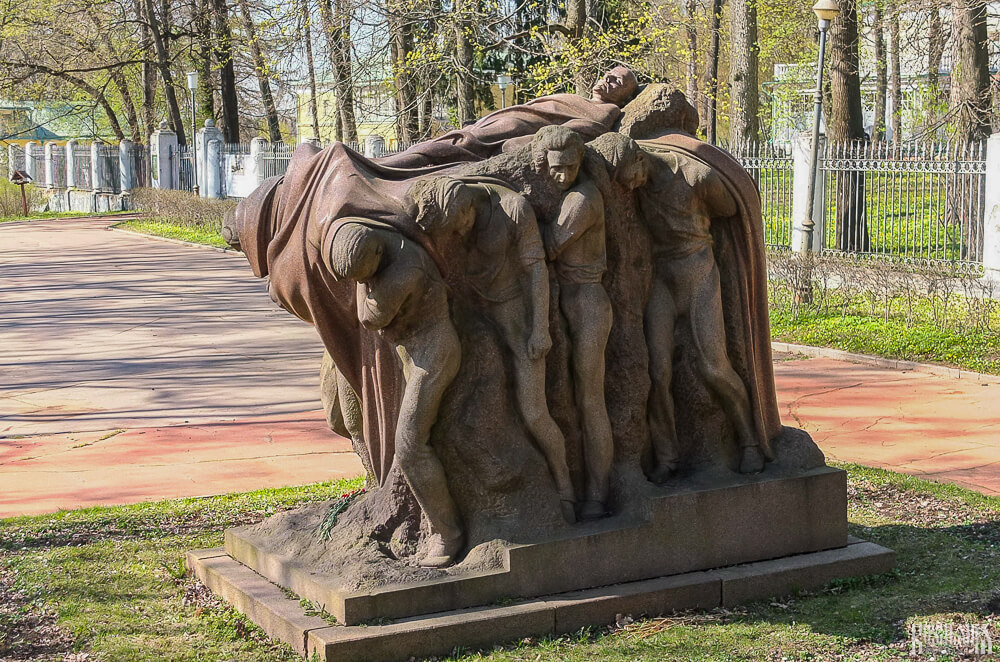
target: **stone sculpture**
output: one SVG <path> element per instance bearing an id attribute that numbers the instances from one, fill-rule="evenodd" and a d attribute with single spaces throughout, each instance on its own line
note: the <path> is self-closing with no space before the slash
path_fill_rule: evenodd
<path id="1" fill-rule="evenodd" d="M 612 324 L 613 314 L 611 303 L 601 281 L 607 268 L 603 195 L 589 179 L 579 174 L 585 155 L 584 141 L 578 134 L 564 126 L 551 126 L 539 130 L 531 144 L 533 165 L 537 171 L 547 173 L 563 191 L 557 219 L 543 227 L 544 244 L 549 259 L 554 262 L 560 285 L 560 309 L 567 322 L 571 345 L 571 360 L 577 407 L 583 422 L 583 452 L 586 478 L 585 498 L 580 508 L 580 518 L 585 520 L 601 517 L 606 513 L 614 451 L 611 426 L 605 401 L 605 350 Z"/>
<path id="2" fill-rule="evenodd" d="M 443 393 L 455 377 L 461 362 L 461 345 L 451 320 L 445 286 L 437 268 L 422 248 L 390 228 L 370 222 L 346 219 L 337 224 L 324 248 L 323 260 L 335 278 L 351 280 L 357 284 L 357 311 L 360 322 L 366 329 L 375 330 L 395 346 L 402 364 L 404 386 L 395 435 L 397 460 L 405 479 L 428 522 L 432 540 L 420 564 L 431 568 L 449 564 L 462 546 L 463 532 L 443 467 L 429 444 L 430 432 L 436 420 Z"/>
<path id="3" fill-rule="evenodd" d="M 417 209 L 416 222 L 433 239 L 451 231 L 461 236 L 469 235 L 467 276 L 470 286 L 482 299 L 489 316 L 500 329 L 505 344 L 511 353 L 517 405 L 526 426 L 545 456 L 561 500 L 563 515 L 570 522 L 575 521 L 575 496 L 565 457 L 565 438 L 549 412 L 545 397 L 545 357 L 551 347 L 549 328 L 549 285 L 544 252 L 535 213 L 523 197 L 506 187 L 488 183 L 466 183 L 446 176 L 420 183 L 412 194 Z"/>
<path id="4" fill-rule="evenodd" d="M 679 91 L 655 83 L 639 91 L 630 70 L 616 66 L 594 85 L 593 99 L 558 94 L 516 106 L 393 156 L 370 160 L 343 145 L 298 147 L 284 176 L 265 181 L 224 224 L 223 235 L 242 251 L 276 303 L 316 328 L 327 352 L 323 365 L 324 404 L 332 428 L 350 437 L 369 475 L 366 495 L 329 503 L 312 504 L 227 533 L 227 555 L 336 615 L 339 626 L 316 630 L 276 629 L 303 652 L 354 659 L 392 659 L 399 627 L 458 628 L 462 637 L 427 636 L 409 654 L 439 654 L 453 645 L 493 640 L 495 628 L 460 625 L 480 612 L 427 616 L 470 607 L 503 611 L 506 599 L 539 600 L 539 623 L 577 623 L 561 609 L 578 598 L 540 596 L 621 584 L 614 594 L 582 598 L 579 627 L 633 608 L 650 612 L 718 603 L 687 604 L 668 589 L 639 587 L 643 581 L 680 573 L 713 600 L 740 592 L 699 571 L 796 555 L 798 561 L 848 546 L 844 473 L 825 466 L 823 455 L 804 432 L 781 426 L 773 385 L 760 202 L 755 183 L 728 153 L 694 138 L 698 115 Z M 884 567 L 892 555 L 881 548 L 849 558 L 877 559 L 858 572 Z M 355 627 L 396 618 L 412 619 L 392 626 Z M 843 576 L 849 559 L 828 576 Z"/>

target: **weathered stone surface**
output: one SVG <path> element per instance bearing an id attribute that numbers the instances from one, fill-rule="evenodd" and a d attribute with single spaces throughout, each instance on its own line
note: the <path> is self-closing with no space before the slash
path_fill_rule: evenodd
<path id="1" fill-rule="evenodd" d="M 681 610 L 732 606 L 743 600 L 776 597 L 790 590 L 819 587 L 831 580 L 887 571 L 893 564 L 893 552 L 879 545 L 858 541 L 842 548 L 704 572 L 695 572 L 531 599 L 519 603 L 453 611 L 364 626 L 332 626 L 305 615 L 302 607 L 246 567 L 220 554 L 220 550 L 202 550 L 188 554 L 188 563 L 201 579 L 261 626 L 302 652 L 298 642 L 305 642 L 305 650 L 325 662 L 386 662 L 450 653 L 458 646 L 465 648 L 508 642 L 531 636 L 543 636 L 573 632 L 584 626 L 599 626 L 613 623 L 618 615 L 655 616 Z"/>
<path id="2" fill-rule="evenodd" d="M 306 654 L 306 633 L 311 630 L 328 627 L 328 623 L 320 617 L 306 615 L 298 600 L 289 598 L 278 587 L 234 560 L 221 549 L 190 551 L 187 556 L 187 565 L 196 575 L 200 581 L 259 626 L 270 636 L 291 645 L 299 654 Z"/>
<path id="3" fill-rule="evenodd" d="M 664 489 L 651 486 L 643 502 L 644 517 L 620 516 L 564 530 L 532 543 L 487 544 L 471 552 L 465 562 L 445 570 L 431 570 L 408 565 L 398 567 L 400 581 L 361 587 L 346 585 L 325 553 L 327 545 L 315 535 L 315 528 L 327 507 L 321 503 L 285 514 L 281 520 L 226 531 L 226 552 L 258 573 L 325 607 L 342 622 L 351 625 L 378 618 L 396 618 L 484 605 L 500 599 L 526 598 L 840 547 L 847 545 L 846 474 L 840 470 L 822 467 L 797 476 L 759 475 L 697 476 Z"/>

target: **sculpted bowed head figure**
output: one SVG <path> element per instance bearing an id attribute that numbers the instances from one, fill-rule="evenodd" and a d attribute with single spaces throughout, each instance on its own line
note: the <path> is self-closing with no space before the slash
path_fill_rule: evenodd
<path id="1" fill-rule="evenodd" d="M 545 357 L 551 346 L 549 330 L 549 285 L 544 251 L 535 215 L 527 201 L 515 191 L 499 185 L 483 183 L 467 183 L 448 177 L 437 177 L 419 181 L 409 192 L 416 209 L 416 221 L 436 242 L 451 232 L 467 237 L 468 263 L 467 281 L 485 302 L 486 313 L 495 323 L 512 356 L 517 404 L 526 427 L 545 457 L 559 495 L 564 519 L 575 521 L 575 495 L 566 459 L 565 438 L 549 412 L 545 394 Z"/>
<path id="2" fill-rule="evenodd" d="M 357 281 L 357 316 L 362 325 L 380 333 L 393 344 L 402 363 L 405 385 L 396 428 L 396 461 L 430 525 L 431 537 L 420 564 L 429 567 L 440 567 L 450 564 L 463 546 L 464 538 L 456 506 L 449 490 L 443 465 L 429 444 L 431 430 L 437 418 L 442 396 L 457 374 L 461 360 L 461 344 L 450 317 L 446 287 L 436 266 L 422 248 L 389 227 L 365 220 L 357 221 L 347 219 L 333 231 L 324 256 L 335 278 Z"/>
<path id="3" fill-rule="evenodd" d="M 612 304 L 601 282 L 607 267 L 605 232 L 604 199 L 597 187 L 580 172 L 586 150 L 583 139 L 571 130 L 557 125 L 540 130 L 532 142 L 532 154 L 535 170 L 549 175 L 563 192 L 557 220 L 542 228 L 547 257 L 554 262 L 560 285 L 560 309 L 566 320 L 571 344 L 571 367 L 577 408 L 582 420 L 586 477 L 585 498 L 580 508 L 580 519 L 593 519 L 607 515 L 609 483 L 614 454 L 612 433 L 605 400 L 605 350 L 613 322 Z"/>

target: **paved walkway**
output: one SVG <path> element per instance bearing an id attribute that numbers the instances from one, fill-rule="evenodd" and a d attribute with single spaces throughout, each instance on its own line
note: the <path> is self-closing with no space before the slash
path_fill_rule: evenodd
<path id="1" fill-rule="evenodd" d="M 326 429 L 317 398 L 320 346 L 312 329 L 275 308 L 241 256 L 188 247 L 105 230 L 106 220 L 78 219 L 0 225 L 0 485 L 0 517 L 101 504 L 133 503 L 152 499 L 213 494 L 321 481 L 361 472 L 348 442 Z M 776 378 L 783 421 L 807 429 L 830 458 L 878 466 L 963 485 L 991 494 L 1000 494 L 1000 381 L 992 383 L 828 359 L 777 355 Z"/>

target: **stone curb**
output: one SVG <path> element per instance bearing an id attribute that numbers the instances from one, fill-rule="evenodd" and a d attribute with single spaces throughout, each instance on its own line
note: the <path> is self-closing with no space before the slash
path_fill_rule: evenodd
<path id="1" fill-rule="evenodd" d="M 313 655 L 326 662 L 384 662 L 451 653 L 457 647 L 482 647 L 530 636 L 551 636 L 577 631 L 583 626 L 612 624 L 622 615 L 650 616 L 688 609 L 710 609 L 822 587 L 833 580 L 889 572 L 895 565 L 895 552 L 881 546 L 852 538 L 846 547 L 735 566 L 535 598 L 508 605 L 497 604 L 407 618 L 376 625 L 349 626 L 329 624 L 307 614 L 297 599 L 230 557 L 222 548 L 191 551 L 186 555 L 187 568 L 209 588 L 261 627 L 268 635 L 290 644 L 300 655 Z"/>
<path id="2" fill-rule="evenodd" d="M 861 354 L 857 354 L 831 348 L 801 345 L 776 341 L 771 341 L 772 351 L 790 353 L 797 353 L 816 358 L 827 358 L 847 362 L 869 365 L 877 367 L 930 374 L 957 379 L 973 380 L 985 384 L 1000 384 L 1000 376 L 990 375 L 957 368 L 915 362 Z"/>
<path id="3" fill-rule="evenodd" d="M 217 252 L 233 255 L 243 255 L 240 251 L 228 248 L 224 248 L 191 242 L 186 241 L 173 238 L 157 236 L 124 228 L 119 228 L 109 225 L 106 229 L 111 231 L 127 233 L 135 236 L 153 240 L 202 249 L 208 249 Z"/>

